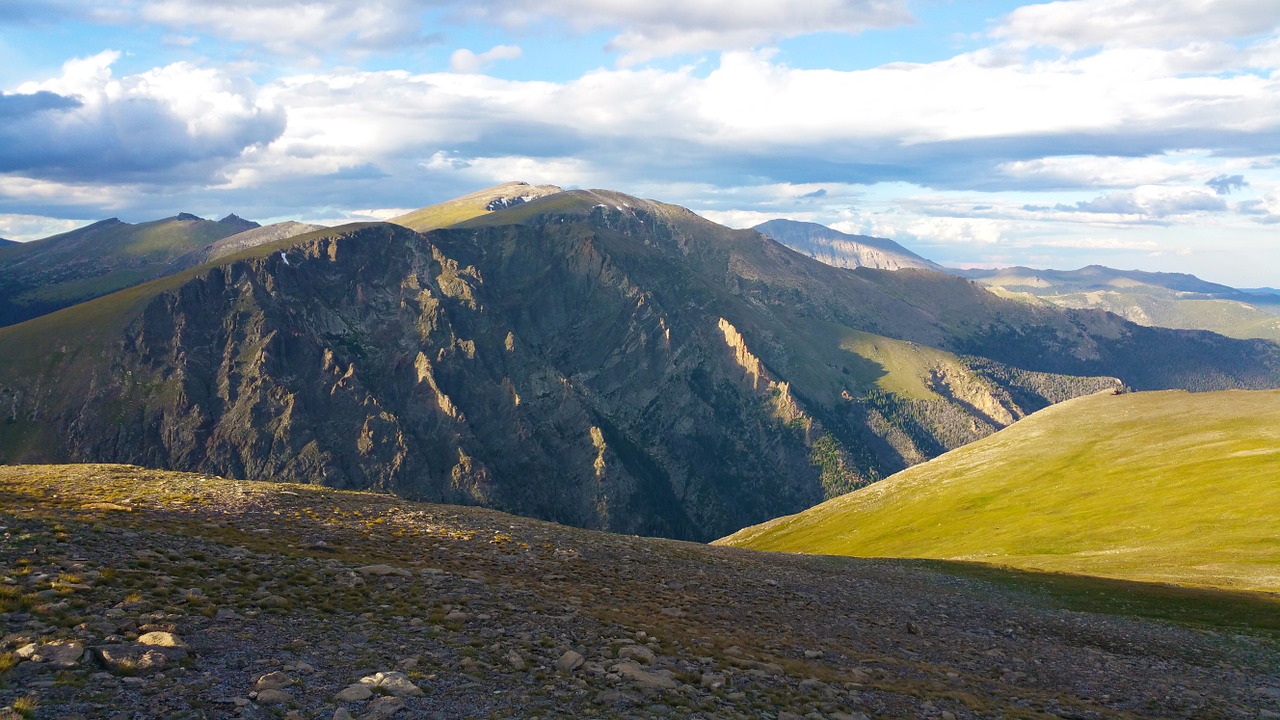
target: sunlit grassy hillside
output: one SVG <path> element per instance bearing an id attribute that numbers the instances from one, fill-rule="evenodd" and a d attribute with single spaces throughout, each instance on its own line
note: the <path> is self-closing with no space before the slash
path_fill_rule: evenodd
<path id="1" fill-rule="evenodd" d="M 1280 590 L 1280 391 L 1196 393 L 1173 391 L 1084 397 L 1047 408 L 987 438 L 801 513 L 740 531 L 718 543 L 767 550 L 825 554 L 972 560 L 1013 566 L 1132 579 L 1247 589 Z"/>

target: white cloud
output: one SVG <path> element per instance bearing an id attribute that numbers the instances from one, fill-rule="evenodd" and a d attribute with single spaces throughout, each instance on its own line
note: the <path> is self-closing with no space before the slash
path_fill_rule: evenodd
<path id="1" fill-rule="evenodd" d="M 1166 156 L 1150 157 L 1084 156 L 1072 155 L 1001 163 L 997 168 L 998 172 L 1016 181 L 1048 187 L 1071 187 L 1119 188 L 1182 181 L 1220 174 L 1219 165 L 1210 166 L 1205 162 Z"/>
<path id="2" fill-rule="evenodd" d="M 659 57 L 707 51 L 746 50 L 787 38 L 817 32 L 857 33 L 870 28 L 882 28 L 906 24 L 913 21 L 905 0 L 794 0 L 785 4 L 767 0 L 652 0 L 646 3 L 629 0 L 556 0 L 535 4 L 508 0 L 466 4 L 459 12 L 472 17 L 485 19 L 510 28 L 529 28 L 552 20 L 581 32 L 601 30 L 618 32 L 607 45 L 609 50 L 621 53 L 621 64 L 625 66 Z"/>
<path id="3" fill-rule="evenodd" d="M 14 201 L 30 207 L 50 205 L 73 206 L 78 205 L 98 208 L 113 209 L 124 207 L 142 191 L 139 187 L 129 186 L 49 181 L 17 176 L 0 174 L 0 197 Z"/>
<path id="4" fill-rule="evenodd" d="M 750 210 L 705 210 L 698 210 L 698 214 L 707 219 L 722 225 L 733 228 L 750 228 L 773 219 L 784 219 L 805 222 L 817 222 L 820 216 L 814 212 L 781 212 Z"/>
<path id="5" fill-rule="evenodd" d="M 600 31 L 614 33 L 607 49 L 620 54 L 622 65 L 678 54 L 753 48 L 782 39 L 817 32 L 857 33 L 867 29 L 905 25 L 913 20 L 905 0 L 795 0 L 784 4 L 766 0 L 552 0 L 533 4 L 520 0 L 376 0 L 224 0 L 215 3 L 202 0 L 69 0 L 68 7 L 84 7 L 83 13 L 99 22 L 126 25 L 142 22 L 156 24 L 176 32 L 206 32 L 223 39 L 252 44 L 282 55 L 324 56 L 338 48 L 360 52 L 391 51 L 440 40 L 440 35 L 426 32 L 426 27 L 444 24 L 486 23 L 523 33 L 540 31 L 584 33 Z"/>
<path id="6" fill-rule="evenodd" d="M 1013 11 L 992 34 L 996 37 L 1032 44 L 1047 45 L 1072 49 L 1101 45 L 1118 46 L 1158 47 L 1173 42 L 1220 40 L 1239 38 L 1274 32 L 1280 23 L 1280 5 L 1272 0 L 1068 0 L 1024 6 Z"/>
<path id="7" fill-rule="evenodd" d="M 464 73 L 478 73 L 495 61 L 519 59 L 522 55 L 521 47 L 509 45 L 498 45 L 485 52 L 478 54 L 466 48 L 456 50 L 451 56 L 451 67 L 455 72 Z"/>
<path id="8" fill-rule="evenodd" d="M 1116 192 L 1101 196 L 1089 201 L 1082 201 L 1073 206 L 1059 205 L 1053 209 L 1068 212 L 1078 211 L 1103 215 L 1133 216 L 1142 219 L 1166 219 L 1171 217 L 1198 213 L 1226 211 L 1228 205 L 1219 195 L 1203 188 L 1195 188 L 1156 186 L 1142 186 L 1132 190 Z"/>
<path id="9" fill-rule="evenodd" d="M 419 8 L 407 0 L 382 0 L 374 3 L 361 0 L 222 0 L 215 2 L 200 0 L 144 0 L 97 12 L 97 17 L 104 21 L 121 24 L 146 22 L 177 30 L 207 32 L 224 39 L 254 44 L 281 55 L 324 56 L 336 48 L 367 52 L 396 49 L 431 42 L 438 38 L 423 35 Z"/>
<path id="10" fill-rule="evenodd" d="M 42 238 L 76 229 L 89 223 L 82 220 L 71 220 L 24 214 L 8 214 L 0 213 L 0 237 L 23 242 Z"/>
<path id="11" fill-rule="evenodd" d="M 17 172 L 32 178 L 82 181 L 129 178 L 158 183 L 172 180 L 176 173 L 207 178 L 207 163 L 239 156 L 246 148 L 275 138 L 284 128 L 284 112 L 258 100 L 254 86 L 214 69 L 179 63 L 116 79 L 111 68 L 121 55 L 114 50 L 66 62 L 60 76 L 45 81 L 24 83 L 10 99 L 21 97 L 62 98 L 62 106 L 34 107 L 11 118 L 0 127 L 0 171 Z"/>

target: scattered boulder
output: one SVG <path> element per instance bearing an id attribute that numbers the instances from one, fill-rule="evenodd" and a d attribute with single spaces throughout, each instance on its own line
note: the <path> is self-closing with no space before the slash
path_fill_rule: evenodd
<path id="1" fill-rule="evenodd" d="M 382 693 L 396 697 L 420 697 L 425 694 L 419 687 L 412 683 L 404 673 L 393 671 L 389 672 L 379 672 L 372 676 L 361 678 L 360 683 L 370 687 Z"/>
<path id="2" fill-rule="evenodd" d="M 278 690 L 294 684 L 295 680 L 285 673 L 280 671 L 273 671 L 260 676 L 254 683 L 253 689 L 260 692 L 267 690 Z"/>
<path id="3" fill-rule="evenodd" d="M 567 650 L 555 663 L 556 669 L 563 672 L 571 672 L 582 666 L 586 659 L 579 653 L 573 650 Z"/>
<path id="4" fill-rule="evenodd" d="M 615 665 L 610 668 L 611 671 L 633 682 L 642 688 L 663 689 L 674 689 L 680 684 L 672 678 L 662 674 L 646 671 L 633 661 L 627 661 Z"/>
<path id="5" fill-rule="evenodd" d="M 333 698 L 335 702 L 354 702 L 366 700 L 373 696 L 373 691 L 370 685 L 362 683 L 355 683 L 339 691 Z"/>
<path id="6" fill-rule="evenodd" d="M 393 716 L 405 709 L 405 704 L 403 700 L 398 697 L 383 697 L 375 700 L 368 706 L 364 712 L 359 715 L 357 720 L 384 720 Z"/>
<path id="7" fill-rule="evenodd" d="M 627 645 L 618 650 L 617 657 L 621 660 L 634 660 L 640 663 L 647 664 L 652 664 L 656 659 L 655 653 L 650 648 L 640 645 Z"/>
<path id="8" fill-rule="evenodd" d="M 391 575 L 402 577 L 411 577 L 412 573 L 406 569 L 398 568 L 385 564 L 374 564 L 356 568 L 355 572 L 367 576 L 374 576 L 381 577 Z"/>
<path id="9" fill-rule="evenodd" d="M 106 669 L 117 675 L 147 675 L 175 666 L 188 657 L 184 648 L 145 645 L 138 643 L 123 643 L 100 646 L 94 649 L 94 655 Z"/>
<path id="10" fill-rule="evenodd" d="M 282 690 L 276 689 L 268 689 L 258 692 L 255 701 L 261 705 L 273 705 L 284 704 L 292 700 L 292 696 Z"/>
<path id="11" fill-rule="evenodd" d="M 178 648 L 187 648 L 186 643 L 178 636 L 170 632 L 160 631 L 152 631 L 139 636 L 137 640 L 138 644 L 161 647 Z"/>
<path id="12" fill-rule="evenodd" d="M 701 677 L 700 683 L 701 687 L 713 690 L 723 688 L 726 684 L 726 676 L 720 673 L 704 672 Z"/>
<path id="13" fill-rule="evenodd" d="M 18 649 L 15 654 L 18 658 L 48 665 L 55 668 L 65 669 L 77 666 L 85 652 L 85 647 L 81 643 L 73 641 L 55 641 L 47 644 L 29 644 Z"/>

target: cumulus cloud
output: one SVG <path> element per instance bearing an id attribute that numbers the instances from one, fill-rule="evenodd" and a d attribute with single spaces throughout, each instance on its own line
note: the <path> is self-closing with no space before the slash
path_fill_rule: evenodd
<path id="1" fill-rule="evenodd" d="M 49 111 L 67 110 L 78 107 L 82 104 L 77 99 L 46 91 L 40 91 L 28 94 L 16 93 L 12 94 L 0 92 L 0 119 L 7 121 L 16 121 L 36 116 Z"/>
<path id="2" fill-rule="evenodd" d="M 478 54 L 466 48 L 456 50 L 451 56 L 451 67 L 455 72 L 464 73 L 479 73 L 494 61 L 519 59 L 522 55 L 521 47 L 510 45 L 498 45 L 487 51 Z"/>
<path id="3" fill-rule="evenodd" d="M 1013 10 L 993 32 L 996 37 L 1032 44 L 1056 46 L 1071 49 L 1103 45 L 1157 47 L 1175 42 L 1221 40 L 1246 37 L 1273 32 L 1280 23 L 1280 5 L 1270 0 L 1067 0 L 1026 6 Z"/>
<path id="4" fill-rule="evenodd" d="M 206 164 L 238 156 L 248 147 L 275 139 L 284 129 L 284 112 L 258 103 L 252 87 L 217 70 L 180 63 L 117 79 L 110 70 L 120 53 L 110 51 L 66 62 L 60 77 L 19 86 L 17 94 L 0 96 L 0 156 L 0 172 L 21 173 L 24 177 L 51 180 L 118 180 L 143 177 L 155 183 L 184 173 L 196 177 L 209 172 Z"/>

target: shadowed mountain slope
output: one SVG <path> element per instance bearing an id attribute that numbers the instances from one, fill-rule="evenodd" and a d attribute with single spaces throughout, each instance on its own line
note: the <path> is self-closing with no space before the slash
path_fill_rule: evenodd
<path id="1" fill-rule="evenodd" d="M 374 223 L 323 230 L 260 247 L 0 332 L 0 460 L 96 460 L 384 490 L 415 498 L 479 504 L 583 526 L 694 539 L 717 537 L 748 524 L 799 510 L 981 437 L 1054 402 L 1118 385 L 1219 387 L 1280 385 L 1276 345 L 1137 327 L 1105 313 L 1074 313 L 1001 299 L 968 281 L 927 271 L 844 270 L 813 261 L 754 232 L 725 229 L 682 208 L 605 191 L 569 191 L 542 197 L 423 235 L 395 224 Z"/>

